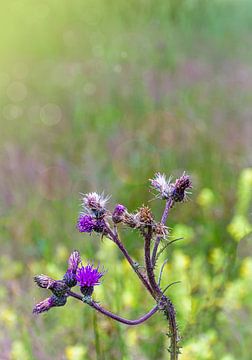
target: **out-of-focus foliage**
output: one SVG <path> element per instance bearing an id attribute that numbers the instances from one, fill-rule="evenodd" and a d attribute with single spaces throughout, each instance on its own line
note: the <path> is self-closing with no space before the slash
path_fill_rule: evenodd
<path id="1" fill-rule="evenodd" d="M 102 191 L 112 194 L 111 207 L 117 202 L 124 203 L 131 211 L 154 197 L 147 188 L 148 180 L 157 171 L 178 176 L 185 170 L 192 175 L 194 187 L 189 201 L 172 209 L 168 223 L 171 230 L 171 240 L 183 236 L 183 240 L 174 243 L 160 256 L 159 264 L 168 256 L 161 286 L 177 280 L 182 282 L 169 288 L 168 293 L 176 305 L 183 346 L 181 360 L 219 360 L 250 359 L 252 312 L 251 186 L 252 182 L 251 155 L 252 111 L 251 107 L 252 81 L 252 3 L 244 0 L 155 0 L 130 1 L 116 0 L 54 0 L 38 2 L 31 0 L 9 0 L 0 4 L 0 213 L 0 336 L 1 358 L 14 360 L 85 359 L 114 360 L 167 359 L 167 323 L 158 313 L 144 325 L 130 328 L 110 321 L 71 298 L 66 306 L 39 317 L 32 316 L 32 306 L 45 296 L 33 283 L 32 276 L 43 272 L 59 279 L 64 273 L 68 256 L 74 248 L 80 249 L 83 259 L 101 262 L 108 270 L 102 285 L 95 291 L 95 297 L 106 307 L 129 318 L 136 318 L 150 309 L 153 304 L 122 257 L 110 242 L 78 233 L 75 228 L 79 207 L 79 192 Z M 142 263 L 142 240 L 138 234 L 121 229 L 124 244 L 138 262 Z M 156 218 L 161 216 L 163 204 L 158 201 L 151 201 Z"/>

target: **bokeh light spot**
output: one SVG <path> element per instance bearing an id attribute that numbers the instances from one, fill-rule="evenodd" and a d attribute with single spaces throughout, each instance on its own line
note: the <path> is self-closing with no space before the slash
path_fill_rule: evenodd
<path id="1" fill-rule="evenodd" d="M 14 104 L 7 104 L 3 109 L 3 115 L 5 119 L 9 120 L 16 119 L 22 115 L 23 111 L 22 107 L 18 106 Z"/>
<path id="2" fill-rule="evenodd" d="M 27 89 L 25 85 L 21 82 L 15 81 L 10 84 L 7 89 L 7 95 L 11 101 L 15 102 L 19 102 L 24 100 L 26 98 L 27 94 Z"/>
<path id="3" fill-rule="evenodd" d="M 62 117 L 62 113 L 61 109 L 58 105 L 51 103 L 49 103 L 47 104 L 41 108 L 40 113 L 40 117 L 42 122 L 46 125 L 51 126 L 55 125 L 60 122 L 60 121 Z"/>

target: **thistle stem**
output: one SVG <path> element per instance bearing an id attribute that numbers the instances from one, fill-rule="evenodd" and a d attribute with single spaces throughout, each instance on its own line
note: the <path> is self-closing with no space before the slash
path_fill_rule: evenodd
<path id="1" fill-rule="evenodd" d="M 150 226 L 148 226 L 147 233 L 144 233 L 145 245 L 144 251 L 145 255 L 145 262 L 148 279 L 151 286 L 154 292 L 156 300 L 160 298 L 162 294 L 162 293 L 157 283 L 156 282 L 152 264 L 150 254 L 150 244 L 152 236 L 152 227 Z"/>
<path id="2" fill-rule="evenodd" d="M 176 319 L 176 313 L 173 305 L 170 299 L 166 298 L 166 305 L 164 311 L 164 313 L 168 321 L 169 325 L 170 347 L 169 352 L 170 350 L 170 360 L 178 360 L 179 350 L 178 343 L 180 339 L 177 328 Z"/>
<path id="3" fill-rule="evenodd" d="M 170 197 L 166 202 L 166 204 L 161 220 L 161 224 L 164 225 L 167 220 L 169 213 L 169 211 L 172 205 L 173 201 Z M 159 237 L 157 237 L 155 242 L 152 254 L 152 258 L 151 260 L 153 267 L 155 264 L 157 252 L 161 239 L 160 235 Z"/>
<path id="4" fill-rule="evenodd" d="M 125 257 L 133 269 L 135 273 L 136 273 L 143 284 L 149 292 L 154 299 L 155 299 L 154 292 L 147 279 L 145 275 L 141 273 L 137 267 L 136 266 L 136 262 L 133 261 L 133 260 L 124 246 L 117 235 L 113 233 L 113 231 L 107 225 L 106 229 L 112 240 L 118 247 Z"/>
<path id="5" fill-rule="evenodd" d="M 138 319 L 134 320 L 132 320 L 126 319 L 109 311 L 109 310 L 104 309 L 103 307 L 93 300 L 89 301 L 91 302 L 87 302 L 88 305 L 95 309 L 99 312 L 106 316 L 124 324 L 129 325 L 138 325 L 144 322 L 156 313 L 159 309 L 157 305 L 153 308 L 147 313 Z M 68 295 L 77 299 L 81 301 L 83 301 L 83 296 L 71 291 L 68 291 Z"/>

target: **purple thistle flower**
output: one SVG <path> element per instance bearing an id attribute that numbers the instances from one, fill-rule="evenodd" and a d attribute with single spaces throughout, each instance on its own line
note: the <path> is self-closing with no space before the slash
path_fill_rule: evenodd
<path id="1" fill-rule="evenodd" d="M 118 223 L 122 221 L 122 217 L 126 210 L 126 207 L 124 205 L 118 204 L 117 204 L 114 210 L 112 215 L 112 219 L 114 223 Z"/>
<path id="2" fill-rule="evenodd" d="M 89 264 L 86 266 L 81 266 L 83 267 L 77 269 L 76 277 L 77 281 L 78 282 L 80 287 L 92 287 L 100 284 L 100 279 L 104 274 L 104 272 L 99 272 L 99 267 L 95 268 L 93 267 L 95 266 Z"/>
<path id="3" fill-rule="evenodd" d="M 63 306 L 66 304 L 67 300 L 67 296 L 58 297 L 54 295 L 50 296 L 52 297 L 47 298 L 34 306 L 33 313 L 35 314 L 39 314 L 43 312 L 45 312 L 49 310 L 53 307 L 59 306 Z"/>
<path id="4" fill-rule="evenodd" d="M 80 232 L 84 232 L 91 233 L 94 228 L 96 224 L 95 225 L 95 220 L 93 219 L 91 215 L 84 214 L 80 214 L 79 218 L 77 222 L 77 228 L 79 231 Z"/>

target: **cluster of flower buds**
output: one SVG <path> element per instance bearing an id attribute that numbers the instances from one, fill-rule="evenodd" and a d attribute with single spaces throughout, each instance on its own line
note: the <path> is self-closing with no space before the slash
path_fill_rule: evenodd
<path id="1" fill-rule="evenodd" d="M 62 280 L 55 280 L 46 275 L 41 274 L 34 277 L 34 280 L 39 287 L 43 288 L 48 289 L 52 292 L 52 296 L 46 299 L 35 305 L 33 312 L 34 314 L 38 314 L 49 310 L 53 307 L 57 307 L 62 306 L 66 304 L 69 290 L 76 285 L 80 286 L 80 289 L 84 297 L 91 297 L 95 286 L 100 284 L 100 278 L 104 275 L 104 271 L 99 273 L 99 265 L 96 269 L 93 264 L 91 265 L 89 264 L 85 266 L 81 265 L 81 260 L 79 252 L 75 250 L 71 254 L 68 261 L 68 269 L 64 275 Z"/>
<path id="2" fill-rule="evenodd" d="M 143 205 L 134 213 L 129 213 L 127 209 L 122 205 L 118 204 L 115 208 L 112 217 L 113 223 L 117 224 L 121 222 L 129 227 L 134 229 L 138 229 L 141 231 L 145 229 L 146 227 L 151 226 L 154 234 L 163 238 L 165 238 L 168 234 L 168 228 L 164 225 L 155 221 L 151 209 L 147 206 Z"/>
<path id="3" fill-rule="evenodd" d="M 151 187 L 157 191 L 157 193 L 156 197 L 167 200 L 170 199 L 174 202 L 181 202 L 187 199 L 188 189 L 192 188 L 192 183 L 189 176 L 184 173 L 181 177 L 176 179 L 174 184 L 171 181 L 171 176 L 167 181 L 165 174 L 156 173 L 153 179 L 150 179 Z"/>
<path id="4" fill-rule="evenodd" d="M 82 211 L 79 216 L 77 223 L 77 229 L 81 232 L 91 233 L 92 231 L 106 235 L 106 230 L 105 217 L 107 213 L 106 206 L 109 199 L 109 195 L 105 197 L 103 193 L 99 194 L 94 192 L 83 195 L 82 202 Z"/>

